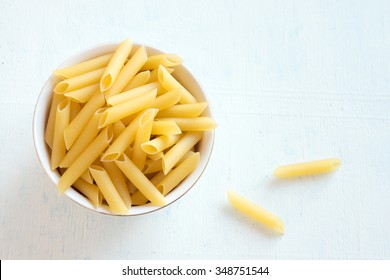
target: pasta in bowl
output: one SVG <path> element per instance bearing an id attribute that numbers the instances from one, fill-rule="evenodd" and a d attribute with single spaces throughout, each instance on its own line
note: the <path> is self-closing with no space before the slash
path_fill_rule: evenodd
<path id="1" fill-rule="evenodd" d="M 178 56 L 164 53 L 151 47 L 134 44 L 128 39 L 119 44 L 106 44 L 83 51 L 65 61 L 46 82 L 39 96 L 34 113 L 33 128 L 34 145 L 39 159 L 46 173 L 58 187 L 58 191 L 84 207 L 103 214 L 127 216 L 146 214 L 162 208 L 181 198 L 199 179 L 206 167 L 212 151 L 215 125 L 206 98 L 199 84 L 182 63 Z"/>

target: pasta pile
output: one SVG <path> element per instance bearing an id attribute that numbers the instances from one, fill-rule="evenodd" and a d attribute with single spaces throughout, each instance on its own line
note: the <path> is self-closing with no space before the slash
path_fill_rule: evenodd
<path id="1" fill-rule="evenodd" d="M 183 62 L 178 56 L 172 54 L 148 55 L 144 45 L 134 50 L 131 40 L 127 39 L 120 43 L 115 51 L 75 65 L 55 70 L 54 74 L 61 79 L 55 86 L 45 133 L 45 141 L 51 150 L 51 170 L 58 169 L 62 175 L 58 184 L 59 193 L 63 193 L 72 186 L 91 201 L 95 207 L 104 206 L 104 200 L 112 213 L 126 215 L 132 205 L 143 205 L 150 201 L 153 205 L 162 206 L 166 204 L 165 196 L 170 192 L 195 169 L 200 160 L 200 155 L 196 148 L 197 143 L 202 139 L 203 132 L 214 129 L 217 125 L 212 118 L 201 116 L 207 106 L 207 102 L 200 102 L 171 75 L 175 67 Z"/>

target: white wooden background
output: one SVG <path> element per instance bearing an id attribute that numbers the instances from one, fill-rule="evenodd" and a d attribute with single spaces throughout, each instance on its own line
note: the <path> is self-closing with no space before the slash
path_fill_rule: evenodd
<path id="1" fill-rule="evenodd" d="M 390 1 L 376 1 L 331 0 L 327 1 L 90 1 L 42 1 L 0 0 L 0 7 L 0 185 L 0 259 L 7 259 L 207 259 L 377 259 L 390 258 L 390 68 Z M 53 69 L 72 54 L 99 43 L 122 41 L 126 37 L 183 56 L 186 65 L 203 85 L 218 124 L 214 151 L 207 170 L 196 186 L 182 199 L 166 209 L 147 216 L 128 218 L 109 217 L 93 213 L 58 195 L 56 189 L 46 176 L 35 155 L 32 139 L 32 116 L 35 103 L 41 88 Z M 259 225 L 232 210 L 227 203 L 226 192 L 230 187 L 281 216 L 285 222 L 286 234 L 281 237 L 271 234 Z M 336 173 L 281 182 L 272 178 L 272 171 L 279 164 L 322 158 L 339 156 L 344 164 Z"/>

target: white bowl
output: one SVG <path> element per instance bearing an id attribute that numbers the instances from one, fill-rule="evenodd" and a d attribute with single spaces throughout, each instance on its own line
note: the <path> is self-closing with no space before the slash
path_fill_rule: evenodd
<path id="1" fill-rule="evenodd" d="M 53 182 L 53 189 L 57 186 L 60 176 L 58 170 L 52 171 L 50 167 L 50 151 L 44 140 L 44 134 L 46 123 L 48 117 L 53 89 L 59 79 L 52 74 L 43 87 L 37 101 L 33 118 L 33 134 L 35 150 L 42 165 L 46 173 Z M 153 205 L 149 203 L 145 205 L 131 207 L 128 216 L 140 215 L 153 212 L 171 204 L 180 198 L 192 188 L 202 174 L 206 167 L 212 151 L 214 139 L 214 131 L 205 132 L 202 140 L 197 144 L 197 149 L 200 153 L 200 162 L 196 169 L 172 191 L 166 197 L 167 205 L 162 207 Z M 183 65 L 175 66 L 174 77 L 200 101 L 207 101 L 202 89 L 199 84 L 191 74 Z M 114 51 L 118 44 L 104 44 L 80 52 L 71 57 L 61 64 L 58 68 L 68 66 Z M 104 208 L 100 207 L 96 208 L 82 195 L 70 187 L 65 193 L 66 196 L 75 202 L 95 212 L 117 216 Z M 164 53 L 153 48 L 145 46 L 149 55 Z M 202 115 L 211 117 L 209 106 Z M 139 47 L 135 43 L 133 47 Z"/>

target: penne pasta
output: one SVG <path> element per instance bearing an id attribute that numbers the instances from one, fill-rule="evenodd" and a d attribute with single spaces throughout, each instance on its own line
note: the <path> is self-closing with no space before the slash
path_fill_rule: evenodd
<path id="1" fill-rule="evenodd" d="M 111 88 L 118 76 L 125 63 L 125 62 L 131 51 L 132 47 L 132 43 L 130 39 L 127 39 L 121 42 L 115 51 L 101 78 L 100 83 L 100 91 L 105 92 Z"/>
<path id="2" fill-rule="evenodd" d="M 55 94 L 54 92 L 52 99 L 51 105 L 45 131 L 44 139 L 48 146 L 52 149 L 54 133 L 55 119 L 58 104 L 65 98 L 63 95 Z"/>
<path id="3" fill-rule="evenodd" d="M 216 123 L 212 118 L 208 117 L 199 117 L 195 118 L 160 118 L 155 120 L 158 121 L 172 121 L 176 123 L 177 124 L 181 131 L 208 131 L 214 129 L 217 125 Z"/>
<path id="4" fill-rule="evenodd" d="M 149 107 L 153 104 L 156 96 L 156 92 L 149 92 L 135 99 L 124 102 L 112 107 L 108 108 L 103 114 L 100 120 L 99 124 L 99 128 L 104 127 L 121 119 L 141 111 Z"/>
<path id="5" fill-rule="evenodd" d="M 158 84 L 157 82 L 153 83 L 152 83 L 141 86 L 122 93 L 108 98 L 107 101 L 108 104 L 114 106 L 127 101 L 136 99 L 137 98 L 141 97 L 147 93 L 153 91 L 157 94 L 157 90 Z"/>
<path id="6" fill-rule="evenodd" d="M 193 172 L 199 163 L 200 159 L 200 154 L 198 153 L 193 153 L 179 165 L 174 169 L 168 173 L 160 183 L 156 186 L 159 191 L 165 196 L 169 193 L 182 181 L 192 172 Z"/>
<path id="7" fill-rule="evenodd" d="M 62 79 L 66 79 L 81 75 L 103 67 L 107 66 L 109 62 L 112 57 L 113 53 L 109 53 L 80 63 L 78 64 L 67 67 L 61 68 L 54 71 L 54 74 L 58 77 Z"/>
<path id="8" fill-rule="evenodd" d="M 75 189 L 76 189 L 85 196 L 85 197 L 89 199 L 95 208 L 101 206 L 103 198 L 101 193 L 99 189 L 95 184 L 89 183 L 82 179 L 77 179 L 74 183 L 73 185 Z"/>
<path id="9" fill-rule="evenodd" d="M 142 205 L 146 204 L 149 200 L 139 191 L 138 190 L 132 194 L 132 201 L 133 205 Z M 163 172 L 159 172 L 152 178 L 150 180 L 151 183 L 156 186 L 165 176 Z"/>
<path id="10" fill-rule="evenodd" d="M 182 86 L 181 88 L 177 88 L 175 89 L 165 93 L 157 97 L 152 107 L 160 110 L 164 110 L 170 107 L 178 102 L 181 96 L 183 90 Z"/>
<path id="11" fill-rule="evenodd" d="M 146 198 L 152 202 L 153 205 L 162 206 L 166 205 L 166 201 L 164 197 L 149 180 L 135 165 L 126 155 L 121 155 L 115 162 L 122 171 L 126 176 Z"/>
<path id="12" fill-rule="evenodd" d="M 162 158 L 155 160 L 150 159 L 145 162 L 145 166 L 143 170 L 143 173 L 146 174 L 153 174 L 151 173 L 162 171 Z"/>
<path id="13" fill-rule="evenodd" d="M 164 66 L 160 65 L 159 67 L 158 78 L 159 81 L 164 88 L 169 91 L 182 86 L 166 69 Z M 195 97 L 193 96 L 183 87 L 183 92 L 181 97 L 179 101 L 181 103 L 196 103 L 197 101 Z"/>
<path id="14" fill-rule="evenodd" d="M 209 104 L 206 102 L 199 102 L 201 103 L 183 104 L 170 106 L 169 108 L 165 109 L 160 109 L 160 110 L 156 117 L 161 118 L 194 118 L 199 117 Z"/>
<path id="15" fill-rule="evenodd" d="M 113 140 L 116 140 L 119 136 L 125 129 L 127 127 L 120 121 L 118 121 L 113 123 L 113 131 L 114 135 Z"/>
<path id="16" fill-rule="evenodd" d="M 141 145 L 141 147 L 146 154 L 156 154 L 170 147 L 176 143 L 180 138 L 180 135 L 168 134 L 167 135 L 163 135 L 155 138 L 152 140 L 145 142 Z"/>
<path id="17" fill-rule="evenodd" d="M 158 68 L 153 69 L 150 73 L 150 77 L 148 82 L 150 83 L 153 82 L 158 81 Z M 170 74 L 172 74 L 174 71 L 174 69 L 172 68 L 166 68 L 167 72 Z"/>
<path id="18" fill-rule="evenodd" d="M 60 167 L 69 167 L 78 157 L 82 152 L 95 138 L 99 134 L 98 123 L 101 116 L 105 109 L 102 108 L 97 110 L 87 123 L 84 129 L 74 143 L 60 163 Z"/>
<path id="19" fill-rule="evenodd" d="M 92 175 L 109 206 L 112 212 L 116 214 L 120 214 L 124 215 L 129 213 L 129 211 L 112 182 L 110 178 L 105 169 L 99 166 L 92 165 L 89 169 Z"/>
<path id="20" fill-rule="evenodd" d="M 134 76 L 123 90 L 123 91 L 127 91 L 144 85 L 150 80 L 150 71 L 148 70 L 146 71 L 144 71 L 140 72 Z"/>
<path id="21" fill-rule="evenodd" d="M 66 147 L 64 141 L 63 134 L 64 130 L 69 123 L 70 113 L 71 102 L 69 99 L 65 99 L 59 103 L 56 111 L 54 131 L 51 158 L 51 169 L 53 170 L 57 168 L 62 159 L 66 153 Z"/>
<path id="22" fill-rule="evenodd" d="M 104 150 L 112 139 L 113 135 L 113 131 L 112 126 L 108 126 L 99 133 L 99 134 L 88 146 L 72 164 L 65 172 L 60 179 L 58 184 L 58 188 L 60 193 L 64 193 L 88 168 L 94 161 Z"/>
<path id="23" fill-rule="evenodd" d="M 88 101 L 99 88 L 99 84 L 97 83 L 90 85 L 82 88 L 65 93 L 64 95 L 68 98 L 77 103 L 84 103 L 88 102 Z"/>
<path id="24" fill-rule="evenodd" d="M 88 169 L 79 177 L 82 179 L 87 182 L 91 184 L 93 184 L 93 179 Z"/>
<path id="25" fill-rule="evenodd" d="M 330 172 L 335 170 L 339 167 L 341 163 L 338 158 L 331 158 L 329 159 L 319 160 L 315 161 L 300 163 L 283 166 L 278 167 L 274 172 L 274 175 L 279 178 L 285 178 L 301 176 L 317 174 Z"/>
<path id="26" fill-rule="evenodd" d="M 130 193 L 126 183 L 126 179 L 123 174 L 122 172 L 114 162 L 103 162 L 103 166 L 106 171 L 108 174 L 112 182 L 119 194 L 121 198 L 125 204 L 127 208 L 130 208 L 132 204 L 131 198 L 130 197 Z"/>
<path id="27" fill-rule="evenodd" d="M 64 94 L 93 84 L 98 82 L 102 76 L 102 75 L 105 70 L 105 68 L 99 68 L 101 69 L 94 70 L 90 72 L 64 80 L 60 82 L 55 86 L 53 91 L 58 94 Z"/>
<path id="28" fill-rule="evenodd" d="M 173 134 L 181 134 L 182 132 L 178 126 L 174 121 L 162 121 L 158 120 L 160 121 L 154 121 L 153 124 L 152 131 L 152 135 L 156 135 Z"/>
<path id="29" fill-rule="evenodd" d="M 81 108 L 80 104 L 79 104 L 75 102 L 71 101 L 70 112 L 69 118 L 69 122 L 70 122 L 78 115 L 81 110 Z"/>
<path id="30" fill-rule="evenodd" d="M 117 159 L 130 145 L 134 140 L 136 135 L 136 132 L 138 121 L 142 116 L 145 112 L 141 112 L 123 131 L 115 140 L 112 144 L 103 155 L 101 159 L 103 161 L 113 161 Z"/>
<path id="31" fill-rule="evenodd" d="M 148 142 L 150 139 L 153 122 L 154 118 L 158 111 L 158 109 L 147 109 L 141 116 L 137 122 L 137 130 L 132 152 L 132 162 L 136 165 L 138 169 L 143 170 L 146 159 L 146 154 L 143 150 L 141 146 L 144 142 Z"/>
<path id="32" fill-rule="evenodd" d="M 107 98 L 111 96 L 115 95 L 123 91 L 126 86 L 133 78 L 138 72 L 147 60 L 147 53 L 145 47 L 141 45 L 138 49 L 130 59 L 124 66 L 120 71 L 112 86 L 105 93 Z"/>
<path id="33" fill-rule="evenodd" d="M 163 152 L 160 152 L 156 154 L 149 154 L 147 155 L 148 157 L 149 158 L 155 161 L 156 161 L 163 158 L 164 154 Z"/>
<path id="34" fill-rule="evenodd" d="M 80 112 L 66 128 L 64 131 L 65 142 L 67 149 L 70 149 L 77 138 L 80 134 L 87 123 L 94 113 L 99 109 L 104 106 L 105 102 L 104 95 L 99 91 L 97 91 L 81 110 Z"/>
<path id="35" fill-rule="evenodd" d="M 161 65 L 165 67 L 173 67 L 182 64 L 182 59 L 178 56 L 174 54 L 160 54 L 158 55 L 150 56 L 147 60 L 146 62 L 141 69 L 142 70 L 154 69 L 159 67 Z"/>
<path id="36" fill-rule="evenodd" d="M 167 174 L 182 157 L 189 151 L 190 151 L 192 147 L 194 147 L 201 138 L 203 133 L 201 132 L 188 132 L 184 134 L 184 135 L 164 156 L 162 161 L 164 174 Z"/>
<path id="37" fill-rule="evenodd" d="M 238 194 L 233 191 L 229 191 L 228 196 L 230 204 L 239 211 L 252 218 L 258 221 L 267 227 L 281 234 L 284 234 L 284 225 L 281 219 L 270 212 L 257 205 Z"/>

